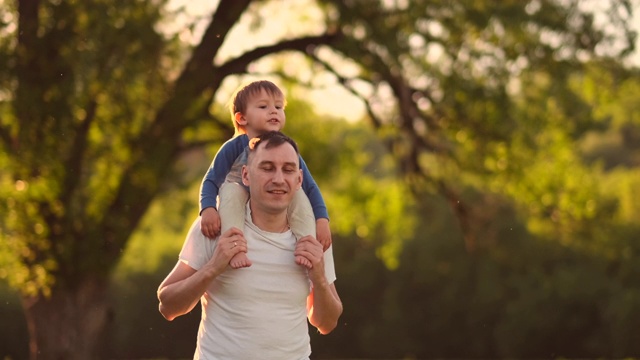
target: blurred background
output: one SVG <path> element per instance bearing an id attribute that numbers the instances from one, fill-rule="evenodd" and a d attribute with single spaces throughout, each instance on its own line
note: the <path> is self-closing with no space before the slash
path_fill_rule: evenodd
<path id="1" fill-rule="evenodd" d="M 159 314 L 155 290 L 174 265 L 188 227 L 198 215 L 199 185 L 219 146 L 234 134 L 227 104 L 234 89 L 250 81 L 267 78 L 282 87 L 288 99 L 286 133 L 298 141 L 303 157 L 322 191 L 329 210 L 338 278 L 336 285 L 345 307 L 337 330 L 325 337 L 310 329 L 314 359 L 615 358 L 640 357 L 640 217 L 640 56 L 637 50 L 640 4 L 638 0 L 446 0 L 222 0 L 56 1 L 0 0 L 0 359 L 181 359 L 192 358 L 200 309 L 169 323 Z"/>

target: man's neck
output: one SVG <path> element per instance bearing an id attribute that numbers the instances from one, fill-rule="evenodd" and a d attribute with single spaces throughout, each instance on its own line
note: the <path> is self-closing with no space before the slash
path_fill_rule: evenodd
<path id="1" fill-rule="evenodd" d="M 289 229 L 289 225 L 286 211 L 281 213 L 273 214 L 262 211 L 255 212 L 250 203 L 251 213 L 251 219 L 254 225 L 264 231 L 275 233 L 283 233 Z"/>

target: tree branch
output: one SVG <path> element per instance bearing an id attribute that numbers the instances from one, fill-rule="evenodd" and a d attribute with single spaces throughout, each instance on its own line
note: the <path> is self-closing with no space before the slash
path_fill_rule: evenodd
<path id="1" fill-rule="evenodd" d="M 18 25 L 18 42 L 20 47 L 27 48 L 32 47 L 37 38 L 37 32 L 39 25 L 39 19 L 38 12 L 40 1 L 38 0 L 20 0 L 18 3 L 19 20 Z"/>
<path id="2" fill-rule="evenodd" d="M 435 184 L 439 194 L 447 200 L 459 224 L 463 234 L 466 250 L 471 253 L 476 250 L 476 239 L 471 224 L 471 216 L 468 208 L 457 193 L 444 181 L 433 178 L 425 168 L 419 163 L 419 155 L 422 150 L 435 153 L 446 153 L 450 151 L 444 146 L 439 144 L 433 139 L 420 136 L 415 130 L 413 122 L 418 118 L 425 122 L 429 129 L 435 130 L 439 128 L 435 120 L 419 110 L 416 102 L 413 98 L 413 94 L 419 90 L 413 89 L 401 75 L 392 73 L 382 58 L 359 44 L 352 44 L 359 48 L 363 54 L 358 57 L 348 55 L 348 46 L 344 49 L 336 49 L 352 60 L 357 61 L 364 67 L 376 71 L 379 78 L 390 86 L 398 104 L 398 110 L 402 120 L 399 125 L 404 134 L 409 137 L 409 144 L 410 148 L 407 154 L 403 155 L 395 154 L 405 176 L 415 175 L 427 182 Z M 352 88 L 349 84 L 349 80 L 340 75 L 336 69 L 315 56 L 313 60 L 320 64 L 328 71 L 334 74 L 345 88 L 363 101 L 373 124 L 376 129 L 382 127 L 382 121 L 376 117 L 370 105 L 370 101 Z M 384 142 L 393 155 L 394 144 L 407 142 L 400 137 L 392 138 Z M 366 59 L 375 65 L 365 66 L 360 59 Z M 421 95 L 428 98 L 428 94 L 420 91 Z M 363 80 L 375 85 L 374 80 Z"/>
<path id="3" fill-rule="evenodd" d="M 221 0 L 214 14 L 210 23 L 197 47 L 193 51 L 192 55 L 186 64 L 181 74 L 176 82 L 176 88 L 182 88 L 185 82 L 190 82 L 194 73 L 196 74 L 211 71 L 211 65 L 226 37 L 228 33 L 233 26 L 239 19 L 251 2 L 251 0 Z"/>
<path id="4" fill-rule="evenodd" d="M 333 32 L 328 32 L 324 34 L 316 36 L 310 36 L 287 40 L 268 46 L 259 47 L 247 52 L 242 55 L 227 62 L 220 66 L 217 71 L 223 74 L 241 74 L 246 72 L 248 65 L 252 62 L 268 55 L 288 50 L 297 51 L 307 54 L 312 53 L 315 47 L 319 45 L 328 45 L 342 38 L 340 34 Z"/>
<path id="5" fill-rule="evenodd" d="M 65 178 L 62 188 L 62 192 L 60 196 L 61 201 L 65 204 L 70 200 L 73 191 L 79 182 L 82 171 L 83 159 L 87 145 L 87 139 L 89 131 L 95 117 L 97 110 L 97 104 L 95 100 L 92 100 L 88 105 L 85 117 L 77 128 L 75 134 L 68 158 L 64 165 L 66 169 Z"/>
<path id="6" fill-rule="evenodd" d="M 448 201 L 450 206 L 454 213 L 454 215 L 458 221 L 463 235 L 466 249 L 469 253 L 474 253 L 477 247 L 476 238 L 471 225 L 471 216 L 469 210 L 459 195 L 442 180 L 438 180 L 436 184 L 438 188 L 438 192 Z"/>
<path id="7" fill-rule="evenodd" d="M 173 87 L 172 93 L 158 112 L 150 126 L 132 146 L 132 161 L 122 175 L 122 180 L 113 201 L 104 215 L 103 231 L 105 240 L 106 257 L 113 259 L 117 258 L 129 235 L 139 222 L 149 204 L 160 188 L 161 180 L 170 170 L 170 166 L 180 153 L 179 140 L 184 129 L 195 124 L 198 115 L 210 102 L 221 82 L 229 74 L 221 73 L 214 73 L 213 60 L 230 30 L 247 8 L 252 0 L 221 0 L 201 41 L 195 48 Z M 154 153 L 153 159 L 146 158 L 149 153 Z"/>
<path id="8" fill-rule="evenodd" d="M 366 97 L 358 92 L 351 84 L 355 79 L 353 78 L 347 78 L 343 76 L 332 66 L 315 55 L 313 54 L 308 55 L 317 63 L 319 64 L 335 76 L 340 84 L 349 92 L 356 97 L 362 101 L 365 106 L 366 111 L 375 129 L 380 129 L 382 125 L 382 121 L 374 112 L 370 102 Z M 361 81 L 372 83 L 366 79 L 359 77 Z"/>

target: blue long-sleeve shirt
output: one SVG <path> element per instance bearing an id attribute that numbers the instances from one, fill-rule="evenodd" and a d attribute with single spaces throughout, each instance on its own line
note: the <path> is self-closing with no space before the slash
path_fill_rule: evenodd
<path id="1" fill-rule="evenodd" d="M 219 190 L 225 180 L 237 158 L 244 152 L 249 143 L 248 135 L 244 134 L 235 137 L 224 143 L 215 156 L 202 182 L 200 190 L 200 213 L 205 209 L 209 207 L 216 207 Z M 303 172 L 303 177 L 302 188 L 309 199 L 316 219 L 325 218 L 329 219 L 327 209 L 319 188 L 313 178 L 301 156 L 300 157 L 300 166 Z"/>

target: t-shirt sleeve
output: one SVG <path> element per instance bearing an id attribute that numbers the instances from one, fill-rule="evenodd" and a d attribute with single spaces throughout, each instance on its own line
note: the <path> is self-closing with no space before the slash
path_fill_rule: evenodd
<path id="1" fill-rule="evenodd" d="M 316 183 L 311 174 L 302 157 L 300 157 L 300 163 L 301 169 L 303 173 L 303 180 L 302 187 L 310 202 L 316 219 L 324 218 L 329 219 L 328 212 L 323 198 L 319 188 Z"/>
<path id="2" fill-rule="evenodd" d="M 200 213 L 205 209 L 209 207 L 217 208 L 217 198 L 219 190 L 237 157 L 243 152 L 244 148 L 248 142 L 245 135 L 240 135 L 224 143 L 216 154 L 209 168 L 202 181 L 200 189 Z"/>
<path id="3" fill-rule="evenodd" d="M 206 264 L 213 255 L 213 251 L 218 240 L 210 240 L 203 235 L 200 230 L 200 217 L 197 217 L 190 228 L 179 256 L 180 261 L 181 261 L 195 270 L 198 270 Z"/>
<path id="4" fill-rule="evenodd" d="M 336 274 L 333 253 L 333 248 L 331 244 L 329 247 L 324 253 L 325 276 L 329 284 L 334 283 L 336 279 Z"/>

